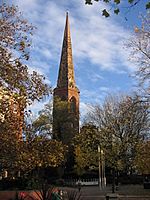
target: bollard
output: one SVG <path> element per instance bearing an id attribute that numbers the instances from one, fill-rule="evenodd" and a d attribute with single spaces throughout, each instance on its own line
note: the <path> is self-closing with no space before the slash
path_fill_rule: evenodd
<path id="1" fill-rule="evenodd" d="M 109 196 L 107 194 L 106 196 L 106 200 L 109 200 Z"/>

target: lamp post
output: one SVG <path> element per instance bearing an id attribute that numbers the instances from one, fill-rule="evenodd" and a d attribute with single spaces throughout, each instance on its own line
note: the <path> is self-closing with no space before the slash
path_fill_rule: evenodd
<path id="1" fill-rule="evenodd" d="M 101 150 L 101 154 L 102 166 L 102 186 L 105 187 L 106 187 L 106 182 L 105 169 L 105 157 L 104 152 L 105 151 Z"/>
<path id="2" fill-rule="evenodd" d="M 101 191 L 102 187 L 102 179 L 101 166 L 101 150 L 99 144 L 98 146 L 98 151 L 99 165 L 99 188 Z"/>
<path id="3" fill-rule="evenodd" d="M 98 150 L 99 164 L 99 186 L 100 190 L 105 187 L 106 187 L 106 183 L 105 170 L 105 163 L 104 152 L 100 147 L 98 144 Z"/>

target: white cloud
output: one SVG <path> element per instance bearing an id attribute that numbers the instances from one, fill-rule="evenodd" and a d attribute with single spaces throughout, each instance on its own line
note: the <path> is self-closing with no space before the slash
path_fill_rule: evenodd
<path id="1" fill-rule="evenodd" d="M 99 103 L 103 102 L 104 98 L 106 95 L 107 94 L 109 94 L 105 91 L 102 91 L 98 88 L 94 89 L 96 90 L 88 89 L 81 88 L 80 91 L 81 91 L 82 101 L 84 100 L 85 103 L 91 103 L 89 104 L 95 103 Z"/>
<path id="2" fill-rule="evenodd" d="M 92 82 L 96 82 L 100 80 L 103 80 L 105 78 L 101 75 L 93 72 L 92 74 L 92 71 L 89 75 L 89 79 L 90 78 Z"/>
<path id="3" fill-rule="evenodd" d="M 96 65 L 104 70 L 114 70 L 116 71 L 121 70 L 120 67 L 122 64 L 126 69 L 126 70 L 130 69 L 129 63 L 127 61 L 127 54 L 126 50 L 122 48 L 122 41 L 129 36 L 129 32 L 122 28 L 113 18 L 107 19 L 101 16 L 96 3 L 92 6 L 85 6 L 85 4 L 79 0 L 73 0 L 71 5 L 75 5 L 70 9 L 70 20 L 72 36 L 73 50 L 74 55 L 75 59 L 75 64 L 79 59 L 87 60 L 92 63 Z M 17 1 L 17 2 L 24 12 L 37 27 L 37 35 L 33 42 L 34 42 L 34 51 L 39 54 L 43 57 L 55 60 L 59 58 L 62 42 L 62 38 L 64 26 L 65 16 L 64 16 L 67 9 L 69 9 L 69 3 L 66 3 L 66 1 L 62 0 L 61 3 L 57 1 L 46 1 L 32 0 L 28 0 L 24 1 Z"/>
<path id="4" fill-rule="evenodd" d="M 110 91 L 109 90 L 109 88 L 107 87 L 100 87 L 100 90 L 106 92 Z"/>

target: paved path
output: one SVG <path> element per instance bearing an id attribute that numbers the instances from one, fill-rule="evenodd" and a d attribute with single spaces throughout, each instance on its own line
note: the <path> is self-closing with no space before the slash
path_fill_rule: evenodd
<path id="1" fill-rule="evenodd" d="M 145 189 L 144 190 L 143 185 L 122 185 L 121 187 L 120 185 L 118 191 L 115 192 L 118 193 L 119 197 L 119 200 L 150 200 L 150 189 Z M 90 186 L 82 187 L 81 192 L 82 200 L 106 200 L 106 195 L 109 193 L 111 193 L 111 184 L 109 187 L 108 185 L 105 189 L 101 190 L 100 190 L 98 186 Z M 71 190 L 74 188 L 66 188 L 66 190 Z M 76 190 L 78 191 L 77 187 Z"/>
<path id="2" fill-rule="evenodd" d="M 142 185 L 121 185 L 123 186 L 119 186 L 119 188 L 117 192 L 119 195 L 119 200 L 150 200 L 150 189 L 144 189 Z M 98 186 L 87 186 L 81 188 L 81 192 L 82 200 L 106 200 L 106 194 L 111 193 L 111 186 L 107 186 L 105 189 L 101 190 L 100 190 Z M 0 191 L 0 200 L 9 200 L 10 198 L 11 197 L 15 195 L 15 192 L 13 191 Z M 62 190 L 66 191 L 70 190 L 74 190 L 78 191 L 78 189 L 77 188 L 73 188 L 63 187 Z M 30 193 L 34 193 L 33 191 L 27 192 Z"/>

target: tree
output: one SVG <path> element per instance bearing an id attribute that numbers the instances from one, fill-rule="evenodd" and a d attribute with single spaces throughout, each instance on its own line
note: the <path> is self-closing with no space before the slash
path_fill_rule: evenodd
<path id="1" fill-rule="evenodd" d="M 55 140 L 52 140 L 43 136 L 36 136 L 31 140 L 20 141 L 16 140 L 12 137 L 7 137 L 7 141 L 3 136 L 2 139 L 0 134 L 0 154 L 1 160 L 0 158 L 2 169 L 6 169 L 9 173 L 9 177 L 11 177 L 16 176 L 18 171 L 20 172 L 22 176 L 33 170 L 40 168 L 43 169 L 47 167 L 53 167 L 55 168 L 62 164 L 65 160 L 65 155 L 66 149 L 64 145 L 62 145 L 62 143 Z"/>
<path id="2" fill-rule="evenodd" d="M 16 176 L 18 171 L 21 173 L 21 176 L 28 173 L 33 170 L 37 170 L 37 173 L 40 169 L 40 177 L 44 176 L 44 169 L 48 167 L 56 168 L 65 162 L 65 159 L 67 147 L 59 141 L 57 141 L 51 138 L 52 118 L 51 105 L 50 103 L 45 105 L 45 109 L 41 110 L 39 117 L 29 126 L 28 124 L 24 124 L 23 133 L 24 137 L 18 140 L 18 135 L 16 135 L 16 131 L 11 128 L 11 132 L 7 130 L 11 123 L 18 123 L 13 116 L 8 118 L 9 119 L 14 120 L 12 121 L 6 120 L 1 127 L 3 131 L 0 135 L 0 157 L 1 165 L 3 169 L 9 171 L 9 177 L 13 177 Z M 7 121 L 7 127 L 5 125 Z M 7 133 L 6 135 L 3 133 Z M 42 174 L 41 172 L 42 169 Z"/>
<path id="3" fill-rule="evenodd" d="M 112 169 L 113 183 L 112 192 L 114 192 L 115 178 L 115 174 L 119 171 L 125 173 L 131 172 L 135 170 L 135 158 L 137 154 L 137 147 L 145 140 L 149 137 L 149 119 L 148 104 L 140 100 L 140 97 L 135 96 L 131 97 L 127 96 L 121 97 L 116 97 L 108 96 L 103 105 L 96 105 L 91 107 L 91 110 L 86 118 L 86 122 L 91 124 L 90 127 L 95 127 L 94 129 L 88 127 L 84 128 L 84 132 L 81 128 L 81 132 L 75 138 L 76 143 L 75 147 L 75 151 L 76 169 L 81 173 L 83 173 L 84 169 L 90 168 L 94 166 L 98 165 L 98 156 L 97 149 L 99 145 L 100 156 L 103 163 L 105 158 L 105 164 L 107 168 Z M 101 155 L 101 151 L 103 152 Z"/>
<path id="4" fill-rule="evenodd" d="M 34 27 L 31 25 L 24 19 L 16 6 L 10 6 L 3 4 L 0 8 L 1 17 L 0 20 L 1 25 L 0 30 L 1 33 L 0 38 L 0 53 L 1 57 L 0 62 L 0 87 L 10 91 L 10 95 L 13 95 L 13 97 L 21 101 L 22 100 L 24 104 L 31 103 L 35 100 L 39 100 L 45 95 L 49 94 L 49 88 L 43 81 L 44 77 L 36 72 L 33 72 L 31 75 L 28 71 L 28 67 L 21 62 L 29 60 L 29 49 L 31 45 L 31 37 L 30 37 L 33 33 Z"/>
<path id="5" fill-rule="evenodd" d="M 65 155 L 66 149 L 64 145 L 62 145 L 62 143 L 55 140 L 50 139 L 45 137 L 46 136 L 35 136 L 32 140 L 23 142 L 21 148 L 21 150 L 18 157 L 18 161 L 16 164 L 16 168 L 17 170 L 20 169 L 20 171 L 25 172 L 23 173 L 28 172 L 34 169 L 39 168 L 43 169 L 49 167 L 53 167 L 55 168 L 62 164 L 65 160 Z"/>
<path id="6" fill-rule="evenodd" d="M 44 109 L 43 108 L 40 112 L 39 110 L 39 115 L 37 119 L 33 122 L 32 126 L 33 126 L 35 134 L 36 133 L 38 133 L 38 135 L 46 135 L 50 137 L 52 137 L 52 125 L 53 121 L 52 110 L 53 110 L 52 106 L 52 102 L 50 100 L 49 103 L 45 104 Z"/>
<path id="7" fill-rule="evenodd" d="M 149 13 L 148 11 L 146 16 L 141 16 L 142 24 L 142 26 L 140 27 L 135 27 L 135 31 L 134 34 L 127 44 L 127 48 L 130 48 L 131 51 L 130 60 L 137 65 L 138 68 L 135 74 L 135 76 L 139 83 L 140 89 L 141 91 L 141 87 L 144 91 L 144 95 L 143 95 L 147 100 L 147 102 L 149 102 L 150 94 L 150 11 Z"/>
<path id="8" fill-rule="evenodd" d="M 8 169 L 12 170 L 19 166 L 19 162 L 23 162 L 19 159 L 22 153 L 24 156 L 25 154 L 24 150 L 27 148 L 23 148 L 24 142 L 22 139 L 22 131 L 24 124 L 24 110 L 27 105 L 32 104 L 34 100 L 39 100 L 50 93 L 50 87 L 44 83 L 44 77 L 36 72 L 29 73 L 27 65 L 22 63 L 27 63 L 30 54 L 29 50 L 31 45 L 31 37 L 35 29 L 33 25 L 29 24 L 27 20 L 24 19 L 16 6 L 10 6 L 6 4 L 2 4 L 0 7 L 0 33 L 1 31 L 0 38 L 0 114 L 0 142 L 1 146 L 0 151 L 0 160 L 4 169 Z"/>
<path id="9" fill-rule="evenodd" d="M 94 169 L 98 167 L 98 146 L 101 142 L 100 140 L 100 136 L 98 130 L 94 125 L 90 124 L 86 124 L 81 128 L 80 133 L 77 134 L 74 139 L 74 148 L 75 160 L 75 164 L 74 168 L 78 175 L 82 175 L 85 171 L 85 169 L 90 169 L 90 167 L 93 167 Z"/>
<path id="10" fill-rule="evenodd" d="M 86 121 L 93 124 L 94 129 L 87 127 L 83 129 L 74 139 L 78 141 L 75 147 L 76 160 L 80 163 L 77 165 L 81 166 L 80 164 L 85 163 L 83 167 L 92 165 L 96 163 L 94 162 L 98 145 L 100 145 L 100 148 L 104 151 L 106 163 L 106 166 L 111 168 L 115 170 L 120 170 L 126 173 L 130 171 L 132 174 L 132 169 L 134 165 L 134 161 L 138 144 L 149 136 L 149 121 L 148 104 L 144 102 L 140 101 L 140 97 L 132 97 L 132 98 L 128 96 L 117 98 L 111 96 L 106 99 L 103 106 L 97 105 L 91 107 L 91 110 L 87 117 Z M 81 155 L 83 155 L 83 159 L 82 161 Z M 82 154 L 78 155 L 80 151 Z"/>
<path id="11" fill-rule="evenodd" d="M 146 175 L 150 174 L 150 154 L 149 156 L 150 148 L 150 141 L 144 141 L 144 142 L 139 144 L 137 147 L 137 153 L 134 161 L 135 169 L 142 174 L 146 174 L 144 175 L 148 174 Z"/>
<path id="12" fill-rule="evenodd" d="M 1 15 L 0 22 L 1 25 L 0 30 L 1 33 L 0 38 L 0 103 L 1 119 L 0 124 L 1 128 L 0 132 L 3 137 L 11 136 L 8 132 L 12 132 L 12 138 L 14 134 L 17 135 L 21 138 L 24 116 L 24 108 L 29 104 L 36 100 L 40 100 L 43 96 L 49 94 L 50 90 L 49 86 L 44 83 L 44 77 L 36 72 L 33 72 L 31 75 L 28 71 L 28 66 L 21 63 L 29 60 L 29 49 L 31 45 L 31 39 L 30 37 L 33 33 L 34 27 L 31 25 L 24 19 L 16 6 L 9 6 L 3 3 L 0 7 L 0 11 Z"/>
<path id="13" fill-rule="evenodd" d="M 118 15 L 121 12 L 119 11 L 123 12 L 122 9 L 126 9 L 126 13 L 130 11 L 129 10 L 133 7 L 134 7 L 139 4 L 142 3 L 142 0 L 127 0 L 126 2 L 127 6 L 126 7 L 124 6 L 125 7 L 122 6 L 123 0 L 112 0 L 114 1 L 110 0 L 85 0 L 85 4 L 92 5 L 94 1 L 98 2 L 107 3 L 105 4 L 110 6 L 110 9 L 109 10 L 105 9 L 102 10 L 102 15 L 106 17 L 109 17 L 110 15 L 110 10 L 112 10 L 113 8 L 114 14 Z M 146 10 L 150 9 L 150 1 L 148 0 L 146 0 L 145 5 L 145 9 L 148 9 Z"/>
<path id="14" fill-rule="evenodd" d="M 138 143 L 147 137 L 149 128 L 149 120 L 148 105 L 141 101 L 139 97 L 132 97 L 126 96 L 118 100 L 112 97 L 107 99 L 102 107 L 98 105 L 94 106 L 93 109 L 89 115 L 89 120 L 93 121 L 95 125 L 99 128 L 103 142 L 102 146 L 106 152 L 106 158 L 107 166 L 111 167 L 117 170 L 123 170 L 127 172 L 132 170 L 133 162 L 135 157 L 136 147 Z"/>
<path id="15" fill-rule="evenodd" d="M 33 170 L 37 169 L 41 169 L 49 167 L 55 168 L 65 162 L 66 146 L 62 144 L 62 142 L 51 139 L 51 130 L 49 130 L 49 125 L 51 125 L 52 112 L 49 117 L 48 112 L 49 114 L 48 105 L 46 105 L 46 110 L 43 109 L 41 112 L 42 116 L 39 116 L 29 127 L 27 123 L 23 130 L 24 137 L 18 140 L 18 135 L 16 135 L 16 131 L 11 128 L 11 132 L 7 130 L 10 122 L 6 120 L 8 124 L 5 128 L 6 122 L 1 126 L 2 130 L 8 135 L 3 134 L 3 131 L 0 135 L 0 159 L 2 168 L 9 171 L 9 176 L 16 176 L 18 170 L 23 175 Z M 10 123 L 17 123 L 16 119 L 12 117 L 9 118 L 14 120 Z"/>

